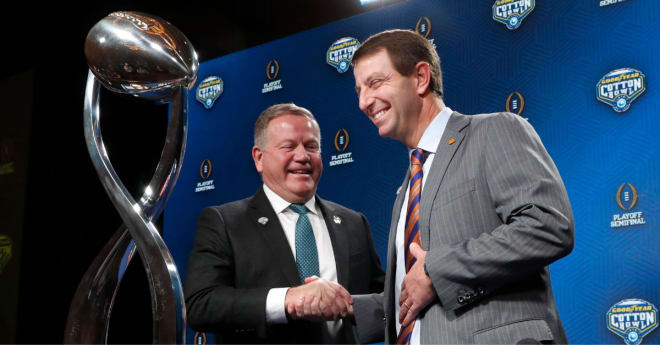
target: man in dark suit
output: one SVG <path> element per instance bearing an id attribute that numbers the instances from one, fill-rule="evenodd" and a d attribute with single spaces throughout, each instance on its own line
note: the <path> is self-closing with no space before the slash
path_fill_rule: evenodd
<path id="1" fill-rule="evenodd" d="M 205 209 L 200 216 L 193 249 L 190 254 L 185 287 L 188 322 L 194 330 L 216 332 L 216 341 L 226 343 L 354 343 L 351 321 L 341 318 L 352 314 L 352 300 L 349 294 L 362 294 L 382 292 L 384 274 L 374 248 L 368 222 L 363 215 L 317 196 L 315 191 L 322 172 L 320 128 L 309 110 L 290 104 L 279 104 L 266 109 L 255 122 L 255 143 L 252 153 L 256 168 L 262 176 L 264 185 L 255 195 L 249 198 Z M 303 285 L 305 278 L 311 277 L 312 282 Z"/>
<path id="2" fill-rule="evenodd" d="M 384 334 L 386 343 L 439 344 L 475 344 L 566 343 L 567 339 L 553 298 L 548 265 L 568 254 L 573 249 L 574 225 L 570 203 L 560 175 L 537 134 L 529 123 L 517 115 L 506 113 L 465 116 L 446 107 L 443 101 L 442 78 L 439 58 L 433 46 L 422 36 L 408 30 L 390 30 L 370 37 L 355 53 L 352 60 L 360 108 L 378 129 L 379 135 L 400 141 L 409 149 L 411 165 L 398 194 L 392 213 L 384 294 L 378 295 L 354 296 L 354 309 L 359 341 L 378 341 Z M 381 317 L 386 319 L 384 332 Z"/>

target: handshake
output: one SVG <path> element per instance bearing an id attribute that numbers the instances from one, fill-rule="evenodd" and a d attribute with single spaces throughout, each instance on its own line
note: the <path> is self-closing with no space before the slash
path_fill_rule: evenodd
<path id="1" fill-rule="evenodd" d="M 286 294 L 285 303 L 286 312 L 292 319 L 303 319 L 314 321 L 335 320 L 353 315 L 353 300 L 348 292 L 342 286 L 319 277 L 313 276 L 305 279 L 305 284 L 289 289 Z"/>

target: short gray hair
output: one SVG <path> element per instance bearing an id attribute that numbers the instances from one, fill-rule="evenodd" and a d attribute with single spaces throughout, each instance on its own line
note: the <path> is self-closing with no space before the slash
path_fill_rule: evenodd
<path id="1" fill-rule="evenodd" d="M 312 121 L 316 126 L 319 131 L 319 141 L 320 139 L 320 128 L 313 114 L 306 108 L 298 106 L 293 103 L 284 103 L 282 104 L 276 104 L 269 107 L 260 114 L 255 123 L 254 130 L 254 145 L 263 149 L 266 139 L 266 130 L 270 121 L 280 116 L 289 114 L 294 115 L 303 116 Z"/>

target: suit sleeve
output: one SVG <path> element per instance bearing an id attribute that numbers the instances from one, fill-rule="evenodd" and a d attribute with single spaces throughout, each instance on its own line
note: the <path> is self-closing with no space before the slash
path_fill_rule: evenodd
<path id="1" fill-rule="evenodd" d="M 237 332 L 255 330 L 260 336 L 265 337 L 266 331 L 265 308 L 268 288 L 261 288 L 239 289 L 234 287 L 235 265 L 233 258 L 233 249 L 227 229 L 227 224 L 218 208 L 205 208 L 201 214 L 199 219 L 193 248 L 190 254 L 185 285 L 185 292 L 188 322 L 194 330 L 216 332 L 227 330 Z"/>
<path id="2" fill-rule="evenodd" d="M 353 295 L 354 303 L 354 314 L 353 321 L 354 325 L 353 330 L 355 339 L 361 344 L 380 342 L 384 341 L 385 328 L 383 302 L 383 289 L 385 274 L 374 246 L 373 239 L 368 222 L 365 216 L 360 213 L 367 239 L 370 255 L 370 266 L 371 278 L 369 290 L 370 294 L 362 295 Z"/>
<path id="3" fill-rule="evenodd" d="M 477 300 L 506 285 L 513 284 L 531 274 L 544 270 L 546 266 L 571 252 L 574 241 L 574 225 L 572 212 L 566 191 L 558 171 L 534 129 L 524 120 L 511 114 L 504 114 L 487 119 L 480 130 L 487 132 L 472 134 L 481 136 L 483 145 L 481 160 L 485 162 L 482 170 L 491 207 L 501 221 L 500 225 L 490 230 L 486 229 L 479 235 L 455 244 L 438 246 L 427 253 L 425 265 L 441 303 L 444 309 L 456 309 L 470 301 L 461 302 L 460 292 L 465 292 L 469 299 Z"/>
<path id="4" fill-rule="evenodd" d="M 384 285 L 385 273 L 383 269 L 381 264 L 380 259 L 375 249 L 373 238 L 368 221 L 364 215 L 360 213 L 361 219 L 363 223 L 363 227 L 367 238 L 368 249 L 370 254 L 370 266 L 371 279 L 370 283 L 369 292 L 374 293 L 379 293 L 383 292 Z"/>
<path id="5" fill-rule="evenodd" d="M 355 338 L 359 344 L 365 344 L 381 342 L 384 340 L 386 326 L 384 312 L 383 293 L 378 294 L 358 295 L 352 295 L 354 302 L 354 315 L 353 319 L 354 325 L 353 330 Z"/>

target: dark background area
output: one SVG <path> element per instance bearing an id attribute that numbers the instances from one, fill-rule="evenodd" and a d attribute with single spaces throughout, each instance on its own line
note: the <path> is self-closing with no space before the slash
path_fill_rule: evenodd
<path id="1" fill-rule="evenodd" d="M 95 23 L 113 11 L 130 10 L 153 14 L 169 21 L 186 35 L 196 49 L 201 62 L 397 2 L 381 0 L 363 7 L 358 0 L 313 1 L 287 0 L 283 1 L 149 2 L 118 2 L 77 5 L 59 2 L 45 7 L 35 4 L 1 5 L 2 17 L 0 24 L 3 39 L 0 43 L 0 85 L 19 88 L 18 92 L 4 93 L 0 99 L 0 118 L 15 124 L 21 131 L 0 131 L 0 136 L 13 137 L 26 151 L 13 157 L 17 167 L 14 177 L 0 176 L 0 194 L 7 203 L 0 205 L 0 233 L 19 233 L 14 255 L 4 275 L 0 275 L 0 283 L 18 286 L 17 304 L 0 302 L 6 313 L 16 315 L 15 326 L 0 323 L 1 342 L 32 343 L 61 343 L 71 299 L 81 278 L 97 254 L 120 225 L 121 221 L 99 181 L 88 154 L 83 133 L 83 99 L 87 68 L 83 51 L 86 34 Z M 102 127 L 103 135 L 112 164 L 129 191 L 137 196 L 150 179 L 160 156 L 167 125 L 167 106 L 154 104 L 103 91 L 101 95 Z M 151 343 L 151 308 L 148 286 L 141 261 L 137 258 L 132 262 L 119 291 L 111 320 L 110 343 Z M 17 113 L 10 104 L 30 104 Z M 13 116 L 30 116 L 29 120 L 11 122 Z M 0 296 L 2 302 L 12 296 Z"/>

